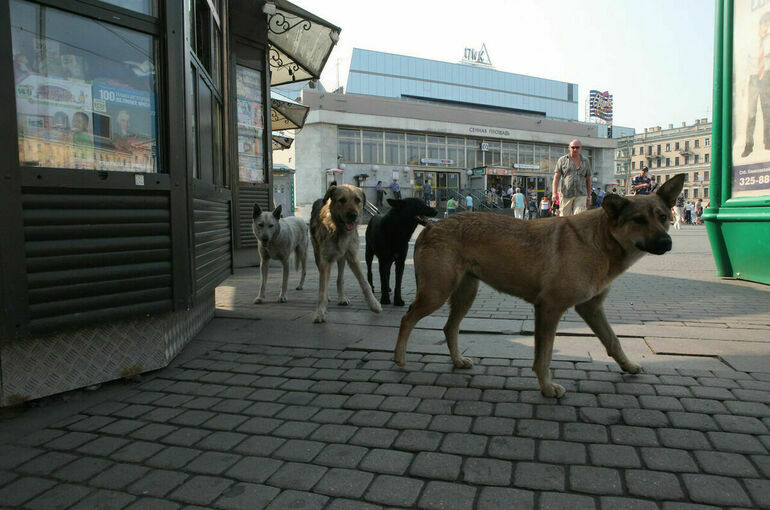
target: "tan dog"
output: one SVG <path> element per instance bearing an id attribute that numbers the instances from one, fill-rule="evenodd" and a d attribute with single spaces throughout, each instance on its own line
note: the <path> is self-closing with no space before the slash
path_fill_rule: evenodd
<path id="1" fill-rule="evenodd" d="M 344 292 L 344 268 L 347 261 L 361 288 L 369 308 L 376 313 L 382 312 L 381 306 L 373 294 L 359 262 L 359 238 L 357 227 L 362 216 L 365 200 L 364 192 L 359 188 L 349 185 L 331 185 L 323 199 L 318 200 L 313 204 L 310 223 L 311 240 L 313 245 L 316 264 L 319 270 L 319 293 L 317 309 L 313 316 L 313 322 L 317 323 L 326 322 L 328 295 L 328 288 L 331 266 L 336 261 L 338 268 L 337 288 L 339 305 L 346 305 L 350 302 Z"/>
<path id="2" fill-rule="evenodd" d="M 549 368 L 557 326 L 564 311 L 573 306 L 602 342 L 610 356 L 628 373 L 638 373 L 642 367 L 627 358 L 605 315 L 602 304 L 609 292 L 612 281 L 646 253 L 662 254 L 671 249 L 671 239 L 668 235 L 672 207 L 683 186 L 684 174 L 679 174 L 661 186 L 656 194 L 623 198 L 615 194 L 605 195 L 602 207 L 573 216 L 524 221 L 496 214 L 466 213 L 453 215 L 425 229 L 415 244 L 414 259 L 417 293 L 415 301 L 402 319 L 395 351 L 395 362 L 400 365 L 405 364 L 408 338 L 417 322 L 440 307 L 449 298 L 451 310 L 444 331 L 453 364 L 460 368 L 470 368 L 473 361 L 459 354 L 458 337 L 460 323 L 474 301 L 480 280 L 497 290 L 526 300 L 535 306 L 535 350 L 533 367 L 543 394 L 548 397 L 562 397 L 565 389 L 552 381 Z"/>

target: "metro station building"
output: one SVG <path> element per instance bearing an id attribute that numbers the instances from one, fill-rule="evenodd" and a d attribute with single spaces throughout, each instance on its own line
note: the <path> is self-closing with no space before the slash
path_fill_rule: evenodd
<path id="1" fill-rule="evenodd" d="M 598 187 L 611 187 L 615 181 L 614 164 L 616 141 L 608 138 L 606 125 L 578 121 L 579 104 L 577 84 L 504 72 L 476 62 L 448 63 L 354 48 L 346 89 L 332 93 L 308 89 L 302 91 L 301 102 L 310 108 L 304 127 L 297 135 L 292 149 L 275 154 L 275 159 L 296 169 L 297 205 L 310 204 L 322 195 L 332 174 L 340 182 L 361 185 L 372 200 L 377 180 L 387 186 L 394 179 L 398 180 L 404 196 L 422 196 L 422 183 L 429 181 L 441 202 L 452 192 L 467 188 L 484 189 L 497 184 L 519 186 L 537 194 L 550 193 L 554 167 L 557 159 L 568 152 L 567 147 L 572 139 L 579 138 L 584 146 L 583 154 L 592 162 L 594 184 Z"/>

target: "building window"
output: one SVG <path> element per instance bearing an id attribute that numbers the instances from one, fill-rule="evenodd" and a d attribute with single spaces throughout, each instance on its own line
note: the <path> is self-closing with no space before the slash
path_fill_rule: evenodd
<path id="1" fill-rule="evenodd" d="M 348 162 L 359 162 L 360 160 L 361 132 L 357 129 L 346 129 L 340 128 L 338 134 L 339 132 L 339 148 L 338 153 L 342 156 L 341 161 Z"/>
<path id="2" fill-rule="evenodd" d="M 442 160 L 446 159 L 446 138 L 443 136 L 427 136 L 427 157 L 433 159 L 440 159 Z"/>
<path id="3" fill-rule="evenodd" d="M 680 148 L 680 144 L 679 142 L 675 142 L 675 150 L 679 150 Z"/>
<path id="4" fill-rule="evenodd" d="M 704 146 L 706 147 L 710 146 L 710 140 L 709 138 L 705 138 L 704 141 Z"/>
<path id="5" fill-rule="evenodd" d="M 656 154 L 659 155 L 661 154 L 661 146 L 659 143 L 656 148 L 657 150 Z"/>
<path id="6" fill-rule="evenodd" d="M 632 156 L 635 156 L 636 154 L 636 148 L 634 147 L 632 147 Z M 641 148 L 640 149 L 641 151 Z"/>
<path id="7" fill-rule="evenodd" d="M 675 157 L 675 166 L 679 166 L 679 157 Z"/>
<path id="8" fill-rule="evenodd" d="M 699 139 L 695 139 L 694 142 L 694 148 L 699 148 L 700 146 L 700 142 L 699 144 L 700 140 Z"/>
<path id="9" fill-rule="evenodd" d="M 698 172 L 694 172 L 693 177 L 694 181 L 699 181 L 699 174 Z"/>
<path id="10" fill-rule="evenodd" d="M 699 156 L 700 155 L 696 154 L 694 156 L 694 164 L 696 164 L 696 166 L 699 162 Z"/>
<path id="11" fill-rule="evenodd" d="M 640 146 L 639 149 L 639 155 L 644 155 L 644 146 Z"/>
<path id="12" fill-rule="evenodd" d="M 689 150 L 690 146 L 690 142 L 691 141 L 687 140 L 685 142 L 685 150 Z"/>
<path id="13" fill-rule="evenodd" d="M 687 182 L 691 181 L 690 180 L 690 176 L 689 173 L 685 173 L 684 175 L 685 175 L 684 181 Z"/>
<path id="14" fill-rule="evenodd" d="M 519 159 L 518 163 L 523 164 L 534 165 L 534 148 L 532 144 L 525 144 L 521 143 L 523 144 L 519 144 Z"/>
<path id="15" fill-rule="evenodd" d="M 647 149 L 647 155 L 653 155 L 653 147 L 651 144 Z"/>
<path id="16" fill-rule="evenodd" d="M 710 154 L 708 153 L 707 152 L 704 156 L 704 161 L 705 163 L 709 163 L 710 159 Z"/>
<path id="17" fill-rule="evenodd" d="M 463 168 L 466 166 L 465 159 L 465 142 L 464 138 L 459 138 L 447 137 L 447 159 L 448 159 L 454 162 L 449 164 L 459 168 Z"/>
<path id="18" fill-rule="evenodd" d="M 405 156 L 405 149 L 406 145 L 405 138 L 405 134 L 403 133 L 385 132 L 385 163 L 396 165 L 404 165 L 406 161 Z"/>
<path id="19" fill-rule="evenodd" d="M 684 165 L 688 165 L 689 163 L 689 157 L 690 156 L 686 155 L 684 157 Z"/>
<path id="20" fill-rule="evenodd" d="M 693 188 L 693 198 L 699 198 L 699 189 L 697 188 Z"/>
<path id="21" fill-rule="evenodd" d="M 487 150 L 484 155 L 484 164 L 487 166 L 500 166 L 501 162 L 501 141 L 497 140 L 487 140 L 483 141 L 487 144 Z"/>
<path id="22" fill-rule="evenodd" d="M 424 134 L 407 134 L 407 163 L 411 165 L 416 165 L 420 164 L 420 160 L 425 157 L 426 151 L 426 143 Z"/>
<path id="23" fill-rule="evenodd" d="M 668 152 L 671 150 L 671 145 L 670 143 L 666 143 L 665 147 L 665 151 Z"/>
<path id="24" fill-rule="evenodd" d="M 19 0 L 13 0 L 10 6 L 17 114 L 19 161 L 24 166 L 146 172 L 158 172 L 158 148 L 157 87 L 155 69 L 156 44 L 152 36 L 85 17 Z"/>
<path id="25" fill-rule="evenodd" d="M 671 161 L 671 159 L 670 158 L 666 158 L 666 162 L 665 165 L 666 167 L 670 167 Z"/>
<path id="26" fill-rule="evenodd" d="M 661 166 L 661 158 L 657 158 L 656 161 L 656 168 L 660 168 Z"/>
<path id="27" fill-rule="evenodd" d="M 541 170 L 548 170 L 552 167 L 549 159 L 549 151 L 548 146 L 535 146 L 535 164 L 539 166 Z"/>
<path id="28" fill-rule="evenodd" d="M 708 182 L 710 173 L 709 171 L 704 171 L 704 176 L 703 180 Z"/>
<path id="29" fill-rule="evenodd" d="M 502 166 L 508 168 L 513 168 L 514 164 L 517 163 L 518 153 L 518 148 L 517 143 L 513 142 L 502 142 L 501 163 Z M 551 148 L 551 152 L 553 152 L 553 148 Z"/>
<path id="30" fill-rule="evenodd" d="M 364 163 L 375 164 L 383 162 L 383 131 L 378 131 L 362 130 L 362 156 L 361 161 Z"/>
<path id="31" fill-rule="evenodd" d="M 113 5 L 144 14 L 151 15 L 156 15 L 156 4 L 155 0 L 101 0 L 102 2 Z"/>
<path id="32" fill-rule="evenodd" d="M 704 187 L 704 191 L 703 196 L 705 198 L 709 196 L 709 189 L 708 187 Z"/>
<path id="33" fill-rule="evenodd" d="M 631 169 L 634 170 L 635 170 L 636 167 L 635 162 L 636 161 L 632 161 L 631 165 Z"/>

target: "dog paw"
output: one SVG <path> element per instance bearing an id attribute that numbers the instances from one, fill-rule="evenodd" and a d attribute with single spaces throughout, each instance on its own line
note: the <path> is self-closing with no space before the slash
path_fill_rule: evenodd
<path id="1" fill-rule="evenodd" d="M 405 302 L 400 298 L 394 298 L 393 303 L 396 306 L 404 306 L 405 304 Z"/>
<path id="2" fill-rule="evenodd" d="M 394 354 L 394 362 L 399 366 L 404 366 L 406 362 L 406 354 L 405 352 L 401 352 L 395 351 Z"/>
<path id="3" fill-rule="evenodd" d="M 278 301 L 278 302 L 283 303 L 287 302 L 287 300 L 286 296 L 279 296 Z"/>
<path id="4" fill-rule="evenodd" d="M 259 296 L 255 298 L 253 302 L 255 304 L 260 304 L 264 302 L 264 298 Z"/>
<path id="5" fill-rule="evenodd" d="M 316 311 L 313 315 L 312 322 L 315 323 L 322 323 L 326 322 L 326 312 Z"/>
<path id="6" fill-rule="evenodd" d="M 391 304 L 391 302 L 389 296 L 383 295 L 380 300 L 380 304 L 385 305 Z"/>
<path id="7" fill-rule="evenodd" d="M 459 356 L 459 357 L 452 360 L 453 363 L 456 368 L 472 368 L 473 364 L 473 361 L 469 358 L 461 356 Z"/>
<path id="8" fill-rule="evenodd" d="M 631 374 L 637 374 L 641 372 L 642 368 L 640 364 L 630 361 L 629 361 L 621 367 L 623 370 Z"/>
<path id="9" fill-rule="evenodd" d="M 566 391 L 561 385 L 552 382 L 547 384 L 543 387 L 541 387 L 541 391 L 544 396 L 550 398 L 560 398 L 565 395 Z"/>
<path id="10" fill-rule="evenodd" d="M 299 285 L 294 289 L 299 290 L 303 290 L 303 285 Z"/>
<path id="11" fill-rule="evenodd" d="M 342 306 L 346 306 L 350 304 L 350 300 L 347 298 L 345 297 L 340 299 L 339 298 L 338 305 Z"/>
<path id="12" fill-rule="evenodd" d="M 375 301 L 374 301 L 372 305 L 370 305 L 370 308 L 372 312 L 378 313 L 382 312 L 382 308 L 381 304 Z"/>

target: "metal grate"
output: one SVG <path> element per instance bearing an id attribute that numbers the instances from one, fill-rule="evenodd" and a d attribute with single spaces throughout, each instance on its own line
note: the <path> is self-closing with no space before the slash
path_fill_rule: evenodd
<path id="1" fill-rule="evenodd" d="M 216 202 L 195 198 L 194 203 L 195 263 L 195 285 L 196 295 L 200 295 L 212 289 L 229 276 L 232 264 L 230 202 Z"/>
<path id="2" fill-rule="evenodd" d="M 258 243 L 251 229 L 253 205 L 256 201 L 262 209 L 269 209 L 269 197 L 267 189 L 249 189 L 244 186 L 240 188 L 239 195 L 239 208 L 238 212 L 239 218 L 239 227 L 238 231 L 240 248 L 253 247 L 257 247 Z"/>
<path id="3" fill-rule="evenodd" d="M 30 327 L 32 331 L 48 330 L 64 326 L 143 313 L 157 313 L 172 310 L 171 244 L 168 194 L 163 192 L 105 191 L 92 192 L 59 188 L 47 190 L 25 188 L 22 193 L 26 259 L 29 295 Z"/>

